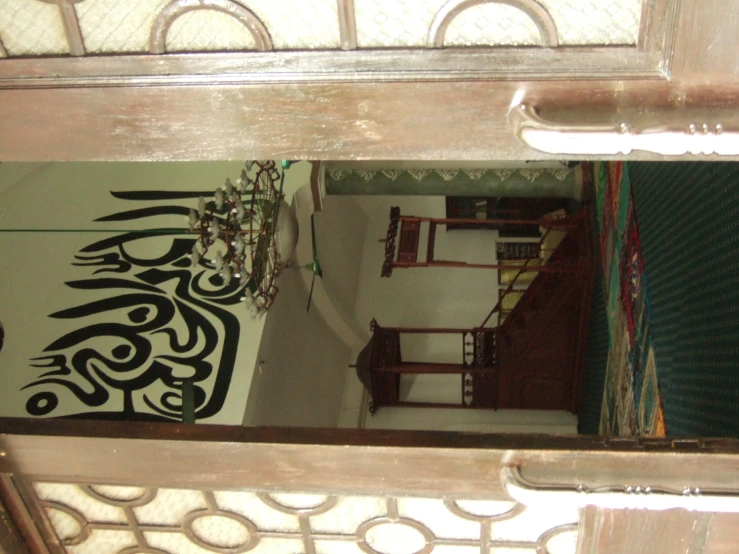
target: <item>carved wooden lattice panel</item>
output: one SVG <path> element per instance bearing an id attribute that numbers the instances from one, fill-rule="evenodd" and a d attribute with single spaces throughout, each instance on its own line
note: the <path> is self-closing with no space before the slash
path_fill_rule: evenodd
<path id="1" fill-rule="evenodd" d="M 6 49 L 9 55 L 60 55 L 69 53 L 69 48 L 65 36 L 64 28 L 60 13 L 56 6 L 34 0 L 3 0 L 0 10 L 0 40 L 5 47 L 0 46 L 0 56 Z"/>
<path id="2" fill-rule="evenodd" d="M 465 3 L 458 0 L 173 0 L 3 0 L 0 17 L 0 58 L 6 49 L 8 56 L 121 53 L 128 52 L 267 50 L 363 48 L 508 45 L 636 45 L 642 10 L 642 0 L 514 0 Z"/>
<path id="3" fill-rule="evenodd" d="M 69 554 L 198 554 L 207 552 L 226 553 L 305 553 L 328 554 L 357 552 L 391 554 L 417 553 L 454 554 L 575 554 L 579 516 L 577 509 L 525 508 L 513 502 L 449 499 L 335 496 L 235 491 L 208 491 L 46 483 L 38 482 L 32 487 L 65 549 Z"/>
<path id="4" fill-rule="evenodd" d="M 632 45 L 637 43 L 642 0 L 537 0 L 554 23 L 562 44 L 576 45 L 593 44 L 609 44 Z M 383 0 L 355 0 L 357 19 L 357 36 L 359 45 L 363 47 L 395 47 L 426 46 L 429 29 L 440 10 L 447 4 L 449 0 L 401 0 L 390 2 Z M 496 3 L 488 2 L 468 8 L 455 17 L 447 29 L 444 45 L 539 45 L 543 42 L 534 20 L 521 9 L 525 2 Z"/>

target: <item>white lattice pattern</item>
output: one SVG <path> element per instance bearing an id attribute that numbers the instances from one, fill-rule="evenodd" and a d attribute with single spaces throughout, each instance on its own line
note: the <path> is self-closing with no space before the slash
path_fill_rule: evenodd
<path id="1" fill-rule="evenodd" d="M 184 14 L 175 20 L 168 32 L 166 44 L 168 52 L 185 51 L 213 51 L 236 50 L 252 50 L 256 48 L 254 38 L 247 28 L 240 22 L 227 14 L 211 10 L 201 10 Z"/>
<path id="2" fill-rule="evenodd" d="M 642 5 L 642 0 L 538 0 L 548 11 L 556 24 L 561 45 L 634 45 L 637 41 Z M 429 28 L 435 16 L 447 0 L 355 0 L 358 42 L 361 47 L 420 47 L 425 45 Z M 447 29 L 445 45 L 536 45 L 541 43 L 540 35 L 535 25 L 522 11 L 510 6 L 497 4 L 485 4 L 470 8 L 457 16 Z"/>
<path id="3" fill-rule="evenodd" d="M 500 45 L 537 45 L 542 44 L 540 34 L 533 20 L 520 10 L 511 6 L 495 4 L 488 4 L 473 7 L 459 14 L 452 22 L 446 32 L 444 44 L 448 46 Z"/>
<path id="4" fill-rule="evenodd" d="M 635 45 L 638 38 L 642 9 L 643 0 L 539 0 L 547 9 L 556 23 L 561 45 Z"/>
<path id="5" fill-rule="evenodd" d="M 383 554 L 400 554 L 422 552 L 429 554 L 471 554 L 483 551 L 499 554 L 532 554 L 543 551 L 553 554 L 575 554 L 579 513 L 575 508 L 525 508 L 512 502 L 447 500 L 422 498 L 338 497 L 286 493 L 220 492 L 166 489 L 125 489 L 118 487 L 87 487 L 68 484 L 37 483 L 34 488 L 54 528 L 69 554 L 115 554 L 155 548 L 171 554 L 203 554 L 215 552 L 293 553 L 312 551 L 321 554 L 373 552 Z"/>
<path id="6" fill-rule="evenodd" d="M 91 53 L 132 52 L 148 52 L 150 31 L 156 16 L 171 0 L 127 0 L 123 2 L 116 0 L 86 0 L 75 5 L 83 38 L 87 51 Z"/>
<path id="7" fill-rule="evenodd" d="M 71 546 L 67 546 L 67 551 L 71 554 L 99 554 L 103 552 L 119 552 L 127 548 L 135 547 L 136 544 L 135 539 L 130 532 L 126 532 L 96 529 L 85 542 L 79 545 Z"/>
<path id="8" fill-rule="evenodd" d="M 172 0 L 85 0 L 76 5 L 86 49 L 91 53 L 124 52 L 145 52 L 149 50 L 149 35 L 156 16 Z M 340 44 L 336 0 L 291 0 L 287 1 L 259 0 L 232 1 L 236 4 L 240 4 L 253 12 L 267 27 L 275 49 L 301 49 L 338 48 Z M 248 50 L 254 48 L 254 39 L 246 28 L 233 17 L 215 10 L 199 10 L 182 15 L 174 21 L 167 36 L 167 51 L 205 51 Z"/>
<path id="9" fill-rule="evenodd" d="M 436 14 L 448 0 L 355 0 L 355 9 L 358 47 L 421 47 L 425 46 L 429 28 Z"/>
<path id="10" fill-rule="evenodd" d="M 173 0 L 84 0 L 74 4 L 87 53 L 149 52 L 149 38 L 156 16 Z M 539 0 L 555 21 L 561 45 L 634 45 L 637 39 L 643 0 Z M 252 11 L 266 25 L 275 49 L 332 49 L 340 46 L 337 0 L 229 0 Z M 358 46 L 368 48 L 399 47 L 425 47 L 432 20 L 448 0 L 355 0 L 356 22 Z M 58 6 L 36 0 L 3 0 L 0 15 L 0 35 L 9 56 L 61 54 L 69 52 Z M 446 32 L 445 46 L 502 45 L 539 45 L 541 40 L 536 24 L 523 12 L 512 6 L 497 4 L 484 4 L 464 10 L 450 24 Z M 172 51 L 207 51 L 250 50 L 255 48 L 254 39 L 243 24 L 227 14 L 213 10 L 197 10 L 183 15 L 175 20 L 167 36 L 167 50 Z"/>
<path id="11" fill-rule="evenodd" d="M 69 52 L 62 20 L 57 6 L 40 2 L 36 0 L 0 0 L 0 38 L 9 56 L 64 54 Z"/>
<path id="12" fill-rule="evenodd" d="M 338 22 L 337 4 L 336 0 L 250 0 L 241 2 L 245 6 L 250 9 L 259 17 L 269 30 L 275 49 L 307 49 L 340 48 L 340 38 Z"/>

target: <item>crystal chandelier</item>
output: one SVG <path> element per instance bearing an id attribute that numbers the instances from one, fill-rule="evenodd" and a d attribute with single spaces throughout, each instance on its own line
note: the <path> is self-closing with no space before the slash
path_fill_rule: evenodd
<path id="1" fill-rule="evenodd" d="M 191 209 L 188 218 L 191 231 L 198 234 L 198 238 L 192 249 L 191 259 L 193 269 L 200 266 L 212 268 L 222 277 L 224 286 L 232 285 L 235 279 L 244 290 L 244 299 L 252 318 L 262 317 L 272 305 L 279 290 L 274 282 L 286 266 L 297 241 L 297 223 L 295 215 L 284 200 L 283 188 L 286 171 L 292 163 L 284 160 L 280 165 L 273 161 L 248 161 L 235 185 L 228 177 L 223 187 L 216 190 L 211 201 L 200 198 L 196 209 Z"/>

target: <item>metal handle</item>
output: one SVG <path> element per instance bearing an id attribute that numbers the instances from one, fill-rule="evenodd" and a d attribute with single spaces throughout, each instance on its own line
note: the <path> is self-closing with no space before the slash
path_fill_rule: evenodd
<path id="1" fill-rule="evenodd" d="M 522 476 L 519 467 L 504 467 L 501 471 L 501 480 L 503 487 L 512 499 L 526 506 L 550 505 L 554 508 L 567 505 L 583 508 L 590 506 L 608 509 L 630 509 L 653 510 L 683 509 L 698 512 L 720 512 L 739 513 L 739 493 L 732 491 L 712 491 L 695 488 L 687 488 L 680 490 L 635 486 L 612 486 L 589 488 L 583 485 L 547 485 L 531 483 Z"/>
<path id="2" fill-rule="evenodd" d="M 509 114 L 509 121 L 519 139 L 531 148 L 547 153 L 561 155 L 581 155 L 600 156 L 628 154 L 635 150 L 640 150 L 668 156 L 677 156 L 686 154 L 703 155 L 715 154 L 729 156 L 739 156 L 739 129 L 725 129 L 722 124 L 696 124 L 655 126 L 636 130 L 627 123 L 612 125 L 563 125 L 544 120 L 538 114 L 536 109 L 526 104 L 517 104 Z"/>

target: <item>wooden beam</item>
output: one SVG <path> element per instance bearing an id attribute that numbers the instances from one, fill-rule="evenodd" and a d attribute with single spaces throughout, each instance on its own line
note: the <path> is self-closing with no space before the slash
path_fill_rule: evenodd
<path id="1" fill-rule="evenodd" d="M 35 511 L 26 505 L 13 479 L 8 475 L 0 474 L 0 537 L 0 554 L 50 554 L 50 547 L 55 553 L 60 551 L 61 547 L 53 532 L 39 511 Z M 42 528 L 46 532 L 46 536 L 42 532 Z"/>
<path id="2" fill-rule="evenodd" d="M 415 362 L 401 362 L 395 365 L 374 368 L 374 371 L 408 374 L 450 374 L 463 375 L 467 373 L 474 374 L 490 374 L 494 371 L 489 368 L 483 368 L 472 366 L 465 366 L 461 364 L 437 363 Z"/>
<path id="3" fill-rule="evenodd" d="M 427 245 L 427 249 L 426 262 L 434 262 L 434 252 L 436 236 L 437 226 L 436 222 L 433 221 L 429 223 L 429 231 Z"/>
<path id="4" fill-rule="evenodd" d="M 394 261 L 393 266 L 397 268 L 426 267 L 446 267 L 459 268 L 512 270 L 524 272 L 574 272 L 576 266 L 545 265 L 537 266 L 521 266 L 501 264 L 483 264 L 469 263 L 462 261 L 455 261 L 435 260 L 431 262 L 422 262 L 414 261 L 410 262 L 402 261 Z"/>
<path id="5" fill-rule="evenodd" d="M 7 505 L 4 499 L 0 499 L 0 554 L 30 554 L 30 551 L 10 515 L 10 509 Z M 0 492 L 3 486 L 0 483 Z"/>
<path id="6" fill-rule="evenodd" d="M 701 554 L 735 554 L 739 541 L 739 514 L 717 513 L 712 515 L 708 530 L 705 548 Z"/>
<path id="7" fill-rule="evenodd" d="M 382 329 L 407 334 L 461 334 L 465 333 L 470 334 L 476 332 L 482 332 L 480 331 L 491 333 L 495 332 L 495 329 L 491 328 L 486 329 L 468 328 L 427 328 L 405 327 L 388 327 L 382 326 Z"/>
<path id="8" fill-rule="evenodd" d="M 80 59 L 37 57 L 9 58 L 0 63 L 0 88 L 72 87 L 77 88 L 201 85 L 207 86 L 315 82 L 405 82 L 552 79 L 558 80 L 593 79 L 663 79 L 658 55 L 640 52 L 635 47 L 605 46 L 552 49 L 483 47 L 456 49 L 362 49 L 346 51 L 330 50 L 288 50 L 264 52 L 172 53 L 165 55 L 148 55 L 130 54 L 84 57 Z M 346 46 L 351 46 L 351 37 L 347 36 Z"/>
<path id="9" fill-rule="evenodd" d="M 588 507 L 583 512 L 582 519 L 580 523 L 582 547 L 577 551 L 590 554 L 620 554 L 642 552 L 650 552 L 692 554 L 708 554 L 704 547 L 709 524 L 713 516 L 712 514 L 690 512 L 683 510 L 653 511 L 639 510 L 613 510 Z M 736 551 L 736 544 L 730 552 Z"/>
<path id="10" fill-rule="evenodd" d="M 517 464 L 531 481 L 546 483 L 580 483 L 590 486 L 627 482 L 645 486 L 675 486 L 676 482 L 694 486 L 734 489 L 739 481 L 739 439 L 661 439 L 536 435 L 293 428 L 257 428 L 202 425 L 75 420 L 0 419 L 0 468 L 0 472 L 12 472 L 32 480 L 216 489 L 250 489 L 352 494 L 377 494 L 377 483 L 382 483 L 383 492 L 433 497 L 506 498 L 496 470 L 504 464 Z"/>
<path id="11" fill-rule="evenodd" d="M 493 225 L 525 225 L 540 226 L 546 223 L 552 223 L 557 222 L 556 227 L 564 229 L 574 228 L 574 226 L 563 221 L 557 220 L 550 220 L 546 218 L 534 219 L 504 219 L 500 218 L 488 219 L 466 218 L 437 218 L 402 215 L 399 220 L 404 221 L 433 222 L 438 225 L 443 224 L 459 224 L 476 225 L 482 227 Z"/>
<path id="12" fill-rule="evenodd" d="M 578 113 L 594 124 L 608 122 L 624 113 L 635 114 L 633 124 L 688 122 L 711 110 L 711 120 L 721 121 L 727 129 L 739 125 L 739 86 L 712 85 L 695 90 L 660 82 L 566 81 L 558 82 L 375 83 L 164 86 L 0 90 L 0 120 L 4 126 L 0 139 L 0 158 L 4 161 L 130 161 L 240 159 L 377 159 L 528 160 L 557 158 L 531 149 L 516 139 L 507 118 L 512 97 L 525 90 L 525 99 L 554 121 L 557 116 L 550 111 Z M 700 110 L 674 109 L 675 94 Z M 629 159 L 667 159 L 650 153 L 634 152 Z M 697 159 L 709 160 L 721 157 L 681 156 L 680 160 Z M 448 110 L 447 98 L 454 98 L 455 110 Z"/>
<path id="13" fill-rule="evenodd" d="M 674 35 L 666 37 L 670 42 L 669 48 L 674 50 L 674 54 L 667 58 L 670 62 L 669 69 L 673 79 L 677 82 L 687 81 L 706 84 L 718 82 L 727 82 L 739 83 L 739 56 L 736 49 L 737 28 L 739 27 L 739 3 L 734 0 L 692 0 L 687 2 L 673 2 L 679 5 L 679 12 L 671 15 L 678 18 Z"/>

